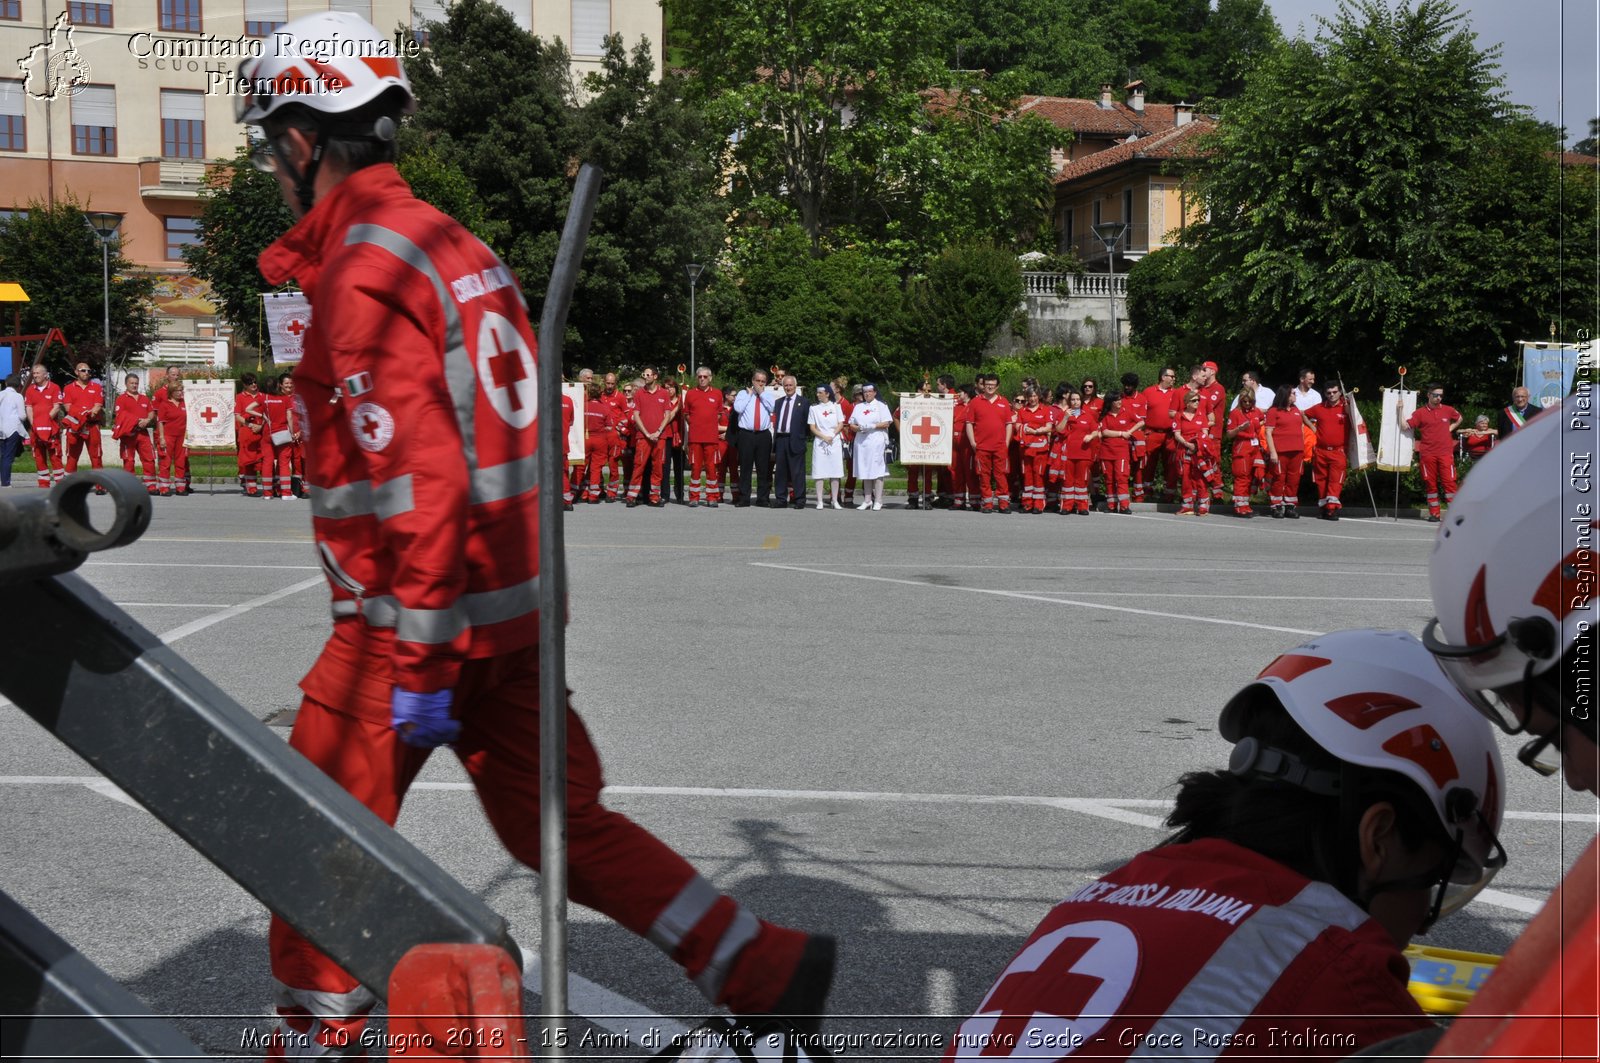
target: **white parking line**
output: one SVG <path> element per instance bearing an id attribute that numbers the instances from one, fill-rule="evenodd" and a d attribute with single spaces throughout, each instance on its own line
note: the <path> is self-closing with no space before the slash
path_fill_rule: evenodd
<path id="1" fill-rule="evenodd" d="M 319 566 L 313 565 L 267 565 L 239 563 L 226 564 L 216 563 L 97 561 L 91 560 L 84 563 L 83 567 L 116 567 L 149 568 L 171 567 L 189 569 L 230 569 L 245 573 L 250 573 L 267 570 L 305 571 L 320 571 Z"/>
<path id="2" fill-rule="evenodd" d="M 1245 600 L 1266 602 L 1406 603 L 1431 603 L 1432 598 L 1318 597 L 1293 595 L 1281 596 L 1264 593 L 1248 595 L 1199 594 L 1152 592 L 1090 592 L 1075 590 L 1059 592 L 1047 591 L 1036 592 L 1042 594 L 1070 593 L 1083 597 L 1118 598 L 1155 598 L 1233 600 Z"/>
<path id="3" fill-rule="evenodd" d="M 175 628 L 161 636 L 161 641 L 168 645 L 210 627 L 281 599 L 318 586 L 325 586 L 325 578 L 319 575 L 301 581 L 283 589 L 245 601 Z"/>
<path id="4" fill-rule="evenodd" d="M 1129 614 L 1268 631 L 1303 636 L 1316 636 L 1324 632 L 1208 617 L 1180 614 L 1043 596 L 1045 595 L 984 588 L 953 586 L 919 581 L 770 563 L 750 562 L 755 567 L 894 584 L 945 591 L 986 595 Z"/>
<path id="5" fill-rule="evenodd" d="M 1133 519 L 1167 521 L 1181 520 L 1188 524 L 1225 530 L 1231 528 L 1239 530 L 1269 531 L 1268 527 L 1231 517 L 1219 509 L 1214 515 L 1224 519 L 1217 520 L 1190 518 L 1180 518 L 1175 514 L 1125 514 L 1117 515 L 1121 520 Z M 1271 532 L 1363 542 L 1433 542 L 1436 537 L 1373 537 L 1335 534 L 1335 533 L 1285 528 L 1281 529 L 1273 528 Z"/>
<path id="6" fill-rule="evenodd" d="M 611 1032 L 627 1036 L 633 1044 L 653 1049 L 665 1048 L 665 1042 L 687 1031 L 687 1027 L 654 1012 L 645 1005 L 574 973 L 569 969 L 567 974 L 568 988 L 568 1005 L 571 1012 Z M 542 995 L 542 972 L 539 954 L 525 950 L 523 985 L 533 993 Z M 527 1033 L 531 1043 L 537 1038 L 537 1020 L 530 1016 Z M 645 1045 L 643 1034 L 654 1038 L 659 1036 L 661 1044 Z"/>
<path id="7" fill-rule="evenodd" d="M 1129 572 L 1168 578 L 1171 558 L 1153 558 L 1143 566 L 966 564 L 941 562 L 893 563 L 864 563 L 858 567 L 869 569 L 912 569 L 927 570 L 935 567 L 939 572 L 968 569 L 988 571 L 1003 571 L 1016 570 L 1032 572 Z M 1334 570 L 1295 569 L 1295 575 L 1324 575 L 1354 578 L 1368 577 L 1388 580 L 1394 577 L 1428 579 L 1427 562 L 1406 564 L 1397 567 L 1416 569 L 1412 572 L 1377 569 L 1371 567 Z"/>

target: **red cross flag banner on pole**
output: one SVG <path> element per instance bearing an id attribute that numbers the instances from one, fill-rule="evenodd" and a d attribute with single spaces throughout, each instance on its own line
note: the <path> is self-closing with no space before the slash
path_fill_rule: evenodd
<path id="1" fill-rule="evenodd" d="M 188 413 L 185 441 L 188 448 L 232 448 L 235 444 L 235 421 L 233 416 L 236 382 L 231 380 L 208 381 L 198 380 L 186 380 L 184 390 L 184 400 Z"/>
<path id="2" fill-rule="evenodd" d="M 274 365 L 295 365 L 301 361 L 305 334 L 311 323 L 311 308 L 303 293 L 297 291 L 262 293 L 268 340 Z"/>
<path id="3" fill-rule="evenodd" d="M 949 466 L 953 458 L 954 402 L 953 396 L 937 396 L 901 393 L 899 397 L 899 460 L 905 465 Z"/>

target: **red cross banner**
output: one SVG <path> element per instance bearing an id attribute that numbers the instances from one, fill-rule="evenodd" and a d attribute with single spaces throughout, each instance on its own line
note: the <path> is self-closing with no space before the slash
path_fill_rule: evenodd
<path id="1" fill-rule="evenodd" d="M 949 466 L 953 457 L 953 432 L 955 400 L 950 396 L 928 396 L 917 394 L 900 394 L 899 399 L 899 461 L 905 465 Z"/>
<path id="2" fill-rule="evenodd" d="M 202 380 L 185 380 L 184 385 L 184 402 L 188 413 L 185 437 L 186 445 L 191 448 L 232 448 L 235 444 L 234 406 L 236 382 L 231 380 L 206 381 Z"/>
<path id="3" fill-rule="evenodd" d="M 586 461 L 585 438 L 585 418 L 584 413 L 586 400 L 583 384 L 562 382 L 562 394 L 572 401 L 574 413 L 573 423 L 567 434 L 567 460 L 569 464 L 582 464 Z"/>
<path id="4" fill-rule="evenodd" d="M 297 291 L 262 293 L 267 335 L 274 365 L 295 365 L 301 361 L 305 333 L 311 322 L 311 308 L 303 293 Z"/>

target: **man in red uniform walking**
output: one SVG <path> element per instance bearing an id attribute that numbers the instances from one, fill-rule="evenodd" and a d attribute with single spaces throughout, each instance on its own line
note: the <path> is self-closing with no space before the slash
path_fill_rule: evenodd
<path id="1" fill-rule="evenodd" d="M 707 997 L 737 1013 L 819 1015 L 831 981 L 833 941 L 763 922 L 711 885 L 665 843 L 602 804 L 600 760 L 580 719 L 567 706 L 539 704 L 537 350 L 523 297 L 509 269 L 465 228 L 416 198 L 392 164 L 398 121 L 415 106 L 408 81 L 384 34 L 350 12 L 320 12 L 290 22 L 240 73 L 246 89 L 291 82 L 308 88 L 296 94 L 242 96 L 236 103 L 241 121 L 263 127 L 270 166 L 297 223 L 260 256 L 261 273 L 272 285 L 295 279 L 316 311 L 297 378 L 308 414 L 307 455 L 314 537 L 332 591 L 333 633 L 307 677 L 291 744 L 387 822 L 395 822 L 403 796 L 435 746 L 452 743 L 494 829 L 513 856 L 532 868 L 539 866 L 539 712 L 567 712 L 571 896 L 651 941 L 679 963 Z M 273 920 L 270 939 L 281 1035 L 305 1054 L 357 1043 L 375 997 L 282 921 Z M 332 51 L 314 65 L 300 56 L 307 43 L 336 40 L 376 59 Z M 446 382 L 441 390 L 416 387 L 416 377 Z"/>
<path id="2" fill-rule="evenodd" d="M 987 373 L 982 376 L 983 393 L 969 404 L 971 412 L 966 431 L 974 456 L 982 513 L 994 513 L 998 497 L 998 512 L 1010 513 L 1008 451 L 1013 431 L 1013 411 L 1009 402 L 999 394 L 999 380 L 997 374 Z"/>
<path id="3" fill-rule="evenodd" d="M 62 391 L 62 403 L 65 409 L 62 419 L 65 472 L 69 474 L 77 470 L 80 455 L 86 446 L 92 469 L 103 468 L 101 427 L 105 410 L 104 392 L 100 383 L 92 379 L 89 364 L 80 360 L 75 367 L 75 378 Z"/>
<path id="4" fill-rule="evenodd" d="M 1456 487 L 1454 457 L 1455 441 L 1454 434 L 1462 419 L 1460 412 L 1442 403 L 1444 391 L 1440 385 L 1427 387 L 1426 406 L 1416 409 L 1407 422 L 1415 438 L 1424 490 L 1429 511 L 1427 522 L 1438 523 L 1441 519 L 1441 495 L 1444 506 L 1453 500 Z"/>
<path id="5" fill-rule="evenodd" d="M 1325 402 L 1301 412 L 1306 425 L 1314 430 L 1316 438 L 1313 453 L 1313 478 L 1318 491 L 1319 518 L 1337 522 L 1342 504 L 1340 497 L 1348 463 L 1346 447 L 1349 419 L 1346 399 L 1337 383 L 1324 387 Z"/>
<path id="6" fill-rule="evenodd" d="M 42 364 L 36 363 L 32 368 L 32 382 L 24 393 L 30 427 L 30 439 L 38 473 L 38 487 L 47 488 L 63 477 L 59 418 L 61 414 L 62 392 Z"/>

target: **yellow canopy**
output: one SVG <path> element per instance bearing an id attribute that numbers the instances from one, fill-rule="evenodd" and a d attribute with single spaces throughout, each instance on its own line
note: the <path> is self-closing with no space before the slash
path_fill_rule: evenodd
<path id="1" fill-rule="evenodd" d="M 0 282 L 0 302 L 24 302 L 31 301 L 20 284 L 12 282 Z"/>

